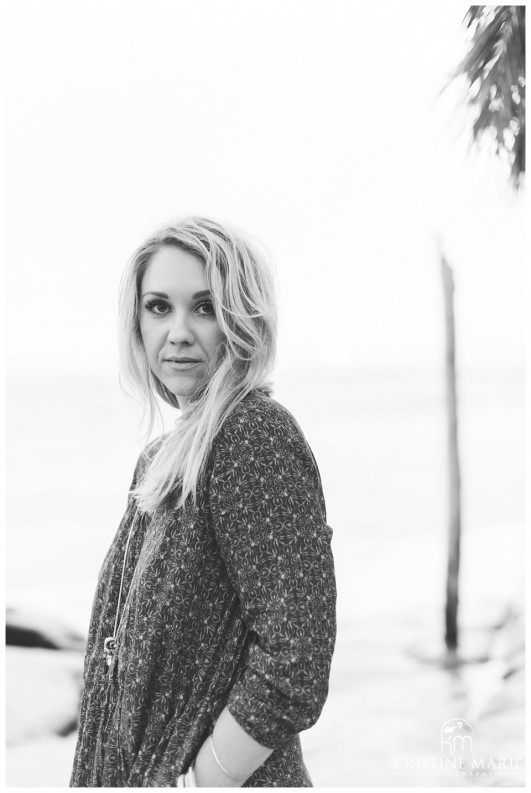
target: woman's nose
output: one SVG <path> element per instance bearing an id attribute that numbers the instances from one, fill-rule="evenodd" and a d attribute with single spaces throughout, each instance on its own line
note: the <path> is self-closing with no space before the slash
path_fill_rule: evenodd
<path id="1" fill-rule="evenodd" d="M 194 336 L 188 319 L 185 314 L 176 314 L 174 317 L 168 332 L 168 342 L 175 344 L 192 344 L 194 340 Z"/>

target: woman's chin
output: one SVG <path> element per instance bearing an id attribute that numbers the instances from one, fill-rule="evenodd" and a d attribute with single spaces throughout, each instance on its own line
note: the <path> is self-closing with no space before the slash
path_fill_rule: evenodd
<path id="1" fill-rule="evenodd" d="M 173 376 L 166 375 L 162 380 L 167 389 L 177 397 L 182 396 L 189 396 L 196 390 L 199 380 L 198 375 L 188 375 L 180 373 Z"/>
<path id="2" fill-rule="evenodd" d="M 180 378 L 178 382 L 174 379 L 165 378 L 164 384 L 166 388 L 177 400 L 180 411 L 192 401 L 198 397 L 202 391 L 201 386 L 201 381 L 197 378 L 185 380 Z"/>

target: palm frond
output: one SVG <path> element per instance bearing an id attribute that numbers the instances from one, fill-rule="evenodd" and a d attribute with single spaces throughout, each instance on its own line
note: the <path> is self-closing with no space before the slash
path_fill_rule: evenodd
<path id="1" fill-rule="evenodd" d="M 519 186 L 525 172 L 525 6 L 472 6 L 463 20 L 470 37 L 468 51 L 449 81 L 464 75 L 468 83 L 467 101 L 473 110 L 472 137 L 476 143 L 489 134 L 495 142 L 496 152 L 509 163 L 511 175 L 515 185 Z"/>

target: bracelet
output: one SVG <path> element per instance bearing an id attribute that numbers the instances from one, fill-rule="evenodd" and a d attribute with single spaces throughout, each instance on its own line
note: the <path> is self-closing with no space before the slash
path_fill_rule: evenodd
<path id="1" fill-rule="evenodd" d="M 220 761 L 215 750 L 213 740 L 213 736 L 211 733 L 210 738 L 210 743 L 213 755 L 219 767 L 226 776 L 236 781 L 240 782 L 244 781 L 247 777 L 237 777 L 228 772 L 224 767 Z"/>

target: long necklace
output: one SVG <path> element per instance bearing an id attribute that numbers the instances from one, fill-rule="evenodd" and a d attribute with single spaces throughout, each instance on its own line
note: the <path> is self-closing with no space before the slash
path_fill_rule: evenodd
<path id="1" fill-rule="evenodd" d="M 103 652 L 108 667 L 110 667 L 116 651 L 116 638 L 118 629 L 120 623 L 118 621 L 123 588 L 124 579 L 128 550 L 138 514 L 138 508 L 137 508 L 130 528 L 125 548 L 120 584 L 119 593 L 114 626 L 113 635 L 104 639 L 104 645 Z"/>

